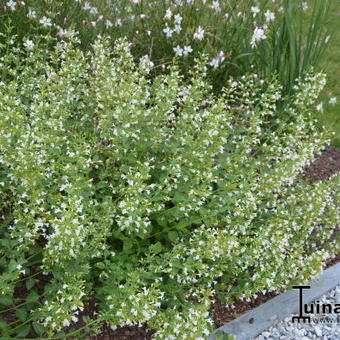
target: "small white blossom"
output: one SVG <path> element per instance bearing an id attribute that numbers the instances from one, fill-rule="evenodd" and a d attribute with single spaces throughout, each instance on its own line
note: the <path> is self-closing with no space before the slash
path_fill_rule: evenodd
<path id="1" fill-rule="evenodd" d="M 97 15 L 98 13 L 98 9 L 96 7 L 92 7 L 90 10 L 90 13 L 93 15 Z"/>
<path id="2" fill-rule="evenodd" d="M 16 9 L 16 5 L 17 5 L 15 1 L 10 0 L 10 1 L 7 2 L 6 5 L 7 6 L 13 11 Z"/>
<path id="3" fill-rule="evenodd" d="M 182 21 L 183 18 L 182 18 L 180 14 L 176 14 L 174 17 L 174 20 L 176 24 L 180 25 Z"/>
<path id="4" fill-rule="evenodd" d="M 177 56 L 183 56 L 183 52 L 184 52 L 183 48 L 179 47 L 181 46 L 175 46 L 177 47 L 173 48 L 174 51 Z"/>
<path id="5" fill-rule="evenodd" d="M 154 64 L 151 60 L 149 56 L 150 55 L 144 55 L 144 56 L 140 58 L 140 61 L 143 68 L 148 67 L 152 68 L 154 65 Z"/>
<path id="6" fill-rule="evenodd" d="M 175 25 L 174 30 L 173 31 L 177 33 L 180 33 L 181 31 L 181 26 L 179 25 Z"/>
<path id="7" fill-rule="evenodd" d="M 85 2 L 84 5 L 83 9 L 86 10 L 91 10 L 92 7 L 91 6 L 89 2 Z"/>
<path id="8" fill-rule="evenodd" d="M 337 98 L 335 97 L 331 97 L 329 100 L 329 104 L 333 104 L 333 105 L 337 103 Z"/>
<path id="9" fill-rule="evenodd" d="M 274 21 L 275 19 L 275 13 L 268 10 L 265 12 L 265 17 L 267 22 Z"/>
<path id="10" fill-rule="evenodd" d="M 205 32 L 203 28 L 200 25 L 195 32 L 193 36 L 193 38 L 199 40 L 203 40 L 204 36 L 204 32 Z"/>
<path id="11" fill-rule="evenodd" d="M 253 49 L 256 45 L 256 44 L 258 41 L 266 39 L 266 37 L 264 29 L 259 27 L 256 27 L 253 34 L 251 41 L 251 46 Z"/>
<path id="12" fill-rule="evenodd" d="M 213 68 L 217 68 L 218 67 L 220 63 L 220 59 L 216 57 L 217 58 L 213 58 L 210 62 L 210 64 Z"/>
<path id="13" fill-rule="evenodd" d="M 171 19 L 172 15 L 172 12 L 170 8 L 168 8 L 164 17 L 166 19 Z"/>
<path id="14" fill-rule="evenodd" d="M 33 19 L 36 18 L 36 14 L 35 10 L 31 9 L 29 9 L 27 16 L 29 19 Z"/>
<path id="15" fill-rule="evenodd" d="M 114 27 L 113 26 L 113 25 L 111 21 L 107 19 L 105 22 L 105 26 L 108 28 Z"/>
<path id="16" fill-rule="evenodd" d="M 253 12 L 253 17 L 255 17 L 260 11 L 260 9 L 256 6 L 252 6 L 251 9 L 252 14 Z"/>
<path id="17" fill-rule="evenodd" d="M 317 111 L 322 112 L 323 112 L 323 103 L 321 103 L 316 106 Z"/>
<path id="18" fill-rule="evenodd" d="M 62 324 L 63 324 L 64 327 L 68 327 L 70 324 L 70 322 L 66 319 L 64 319 Z"/>
<path id="19" fill-rule="evenodd" d="M 211 5 L 211 8 L 217 12 L 219 12 L 221 10 L 220 6 L 219 1 L 213 1 Z"/>
<path id="20" fill-rule="evenodd" d="M 23 45 L 24 45 L 25 48 L 29 50 L 33 50 L 35 45 L 33 41 L 31 40 L 26 40 Z"/>
<path id="21" fill-rule="evenodd" d="M 184 46 L 183 51 L 183 55 L 186 56 L 192 52 L 193 50 L 191 46 Z"/>
<path id="22" fill-rule="evenodd" d="M 163 30 L 163 31 L 166 35 L 168 37 L 172 37 L 173 33 L 173 30 L 168 26 L 166 26 Z"/>
<path id="23" fill-rule="evenodd" d="M 51 19 L 44 16 L 39 20 L 39 23 L 43 25 L 44 27 L 48 27 L 52 26 L 52 22 Z"/>

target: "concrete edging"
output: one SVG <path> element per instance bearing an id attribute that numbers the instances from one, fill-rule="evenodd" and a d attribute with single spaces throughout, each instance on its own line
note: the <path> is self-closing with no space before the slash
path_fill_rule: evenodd
<path id="1" fill-rule="evenodd" d="M 299 290 L 292 290 L 287 292 L 283 293 L 254 309 L 232 321 L 227 323 L 214 331 L 208 340 L 213 340 L 217 339 L 213 335 L 216 331 L 221 331 L 227 334 L 232 334 L 236 336 L 236 340 L 249 340 L 258 335 L 265 330 L 292 314 L 296 313 L 299 308 Z M 309 304 L 340 284 L 340 263 L 337 263 L 324 271 L 318 278 L 311 281 L 310 283 L 311 289 L 304 290 L 303 295 L 303 300 L 305 304 Z"/>

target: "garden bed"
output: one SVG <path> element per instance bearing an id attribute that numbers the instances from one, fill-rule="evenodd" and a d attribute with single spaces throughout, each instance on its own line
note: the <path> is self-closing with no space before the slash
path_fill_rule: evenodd
<path id="1" fill-rule="evenodd" d="M 45 3 L 33 0 L 28 2 L 9 1 L 1 7 L 0 44 L 0 334 L 3 338 L 149 340 L 206 339 L 213 329 L 274 297 L 294 285 L 306 283 L 320 272 L 327 259 L 333 257 L 328 264 L 338 260 L 339 246 L 337 234 L 340 221 L 337 187 L 340 177 L 331 175 L 340 170 L 340 151 L 329 146 L 314 163 L 306 168 L 332 139 L 332 132 L 318 126 L 314 113 L 323 111 L 324 99 L 320 99 L 327 77 L 316 69 L 329 40 L 327 22 L 332 9 L 327 0 L 315 0 L 314 4 L 286 1 L 275 2 L 229 1 L 163 1 L 152 3 L 126 0 L 115 6 L 102 6 L 100 1 L 61 0 Z M 337 99 L 329 92 L 327 100 L 333 106 Z"/>
<path id="2" fill-rule="evenodd" d="M 211 311 L 210 313 L 214 321 L 216 328 L 220 327 L 226 323 L 231 321 L 257 307 L 270 300 L 281 293 L 278 292 L 269 292 L 271 293 L 264 294 L 260 293 L 257 298 L 250 301 L 235 301 L 235 308 L 227 308 L 220 300 L 216 299 L 212 305 Z M 308 167 L 304 170 L 303 177 L 308 179 L 314 182 L 320 180 L 326 180 L 335 173 L 340 172 L 340 149 L 330 146 L 328 146 L 318 158 Z M 114 331 L 109 327 L 103 325 L 101 334 L 94 336 L 89 336 L 88 340 L 151 340 L 153 332 L 146 327 L 128 326 L 118 328 Z M 337 254 L 336 256 L 328 260 L 325 265 L 325 269 L 339 262 L 340 262 L 340 254 Z M 88 308 L 86 314 L 90 316 L 96 311 L 95 302 L 94 299 Z M 81 322 L 69 328 L 69 332 L 84 326 L 85 324 Z"/>

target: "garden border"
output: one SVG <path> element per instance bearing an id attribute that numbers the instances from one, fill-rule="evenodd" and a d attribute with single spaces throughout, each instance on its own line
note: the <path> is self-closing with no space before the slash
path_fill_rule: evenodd
<path id="1" fill-rule="evenodd" d="M 236 336 L 236 340 L 249 340 L 258 335 L 263 331 L 294 313 L 298 312 L 299 290 L 291 290 L 281 294 L 243 315 L 225 324 L 214 331 L 208 339 L 209 340 L 213 340 L 217 339 L 213 335 L 218 331 Z M 318 278 L 311 281 L 310 283 L 311 289 L 304 290 L 303 299 L 305 304 L 309 304 L 340 284 L 340 263 L 337 263 L 324 271 Z"/>

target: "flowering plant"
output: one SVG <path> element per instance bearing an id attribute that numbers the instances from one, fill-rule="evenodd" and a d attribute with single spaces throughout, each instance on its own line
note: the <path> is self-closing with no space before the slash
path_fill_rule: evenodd
<path id="1" fill-rule="evenodd" d="M 135 59 L 150 60 L 155 66 L 154 72 L 160 72 L 171 63 L 174 56 L 178 57 L 180 68 L 185 72 L 193 66 L 195 58 L 203 52 L 209 56 L 208 74 L 213 80 L 214 87 L 222 88 L 230 75 L 239 76 L 249 72 L 255 72 L 267 78 L 275 74 L 279 77 L 285 93 L 291 91 L 294 81 L 319 63 L 330 36 L 328 23 L 332 7 L 331 0 L 313 0 L 312 2 L 285 0 L 231 0 L 227 1 L 213 0 L 162 0 L 158 1 L 126 0 L 117 1 L 79 0 L 65 0 L 45 1 L 29 0 L 24 2 L 12 1 L 3 1 L 3 14 L 0 28 L 8 24 L 8 20 L 15 24 L 17 34 L 24 35 L 28 30 L 35 34 L 39 32 L 53 32 L 60 37 L 68 36 L 70 30 L 76 29 L 80 34 L 83 47 L 87 48 L 99 35 L 108 34 L 113 39 L 127 37 Z M 311 13 L 306 20 L 306 12 Z"/>
<path id="2" fill-rule="evenodd" d="M 4 336 L 30 331 L 30 321 L 38 334 L 54 335 L 78 321 L 90 297 L 98 301 L 97 322 L 107 322 L 113 329 L 123 325 L 139 325 L 145 323 L 155 331 L 154 339 L 205 339 L 214 325 L 208 311 L 216 294 L 229 306 L 237 299 L 250 299 L 260 292 L 285 289 L 292 284 L 305 282 L 320 271 L 325 260 L 339 251 L 339 241 L 334 237 L 340 215 L 334 183 L 339 183 L 339 177 L 309 185 L 298 178 L 299 174 L 329 140 L 326 132 L 318 132 L 311 117 L 311 107 L 325 83 L 323 74 L 311 74 L 298 82 L 291 97 L 283 98 L 279 81 L 268 82 L 253 74 L 236 81 L 231 80 L 219 96 L 214 96 L 206 76 L 209 61 L 206 57 L 196 60 L 189 79 L 185 80 L 176 64 L 171 65 L 169 73 L 150 78 L 153 66 L 144 61 L 135 64 L 127 42 L 119 40 L 114 45 L 105 39 L 98 39 L 89 53 L 81 52 L 76 35 L 56 42 L 50 52 L 41 47 L 43 42 L 26 40 L 22 49 L 13 37 L 1 46 L 0 93 L 0 208 L 3 212 L 1 225 L 0 304 L 22 306 L 13 293 L 26 281 L 31 292 L 25 299 L 31 317 L 22 325 L 16 326 L 0 323 Z M 42 292 L 33 278 L 36 265 L 48 278 Z M 25 309 L 18 314 L 24 318 Z"/>

